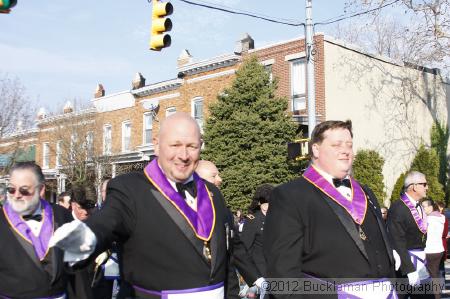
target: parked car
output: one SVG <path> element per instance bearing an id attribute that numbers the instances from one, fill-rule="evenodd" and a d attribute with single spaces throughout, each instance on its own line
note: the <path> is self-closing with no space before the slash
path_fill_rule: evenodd
<path id="1" fill-rule="evenodd" d="M 446 238 L 447 246 L 447 258 L 450 258 L 450 227 L 450 210 L 447 210 L 447 208 L 444 212 L 445 217 L 447 218 L 449 231 L 447 234 L 447 240 Z"/>

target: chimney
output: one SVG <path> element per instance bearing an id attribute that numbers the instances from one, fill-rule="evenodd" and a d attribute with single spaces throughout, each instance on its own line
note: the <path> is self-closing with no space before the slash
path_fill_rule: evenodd
<path id="1" fill-rule="evenodd" d="M 252 49 L 254 49 L 254 41 L 248 33 L 245 33 L 242 38 L 238 41 L 237 40 L 236 45 L 234 53 L 238 55 L 240 55 L 247 52 Z"/>
<path id="2" fill-rule="evenodd" d="M 64 106 L 63 111 L 64 114 L 73 112 L 73 106 L 71 102 L 69 101 L 67 101 Z"/>
<path id="3" fill-rule="evenodd" d="M 37 119 L 40 120 L 41 120 L 47 117 L 47 113 L 45 108 L 41 107 L 38 111 L 37 115 Z"/>
<path id="4" fill-rule="evenodd" d="M 141 73 L 137 72 L 132 82 L 132 90 L 141 88 L 145 86 L 145 81 L 147 80 L 143 77 Z"/>
<path id="5" fill-rule="evenodd" d="M 192 63 L 192 56 L 187 49 L 184 49 L 180 54 L 177 60 L 177 64 L 178 68 L 182 67 L 188 64 Z"/>
<path id="6" fill-rule="evenodd" d="M 95 91 L 94 96 L 94 98 L 99 98 L 104 96 L 105 95 L 105 91 L 102 85 L 103 84 L 98 84 Z"/>

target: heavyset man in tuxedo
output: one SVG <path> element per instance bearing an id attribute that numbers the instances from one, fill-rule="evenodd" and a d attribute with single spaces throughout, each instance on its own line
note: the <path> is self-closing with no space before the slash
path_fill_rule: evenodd
<path id="1" fill-rule="evenodd" d="M 56 245 L 66 249 L 68 253 L 81 255 L 90 253 L 96 243 L 96 252 L 105 251 L 114 240 L 123 246 L 123 267 L 124 279 L 132 285 L 138 298 L 170 298 L 223 299 L 227 268 L 227 250 L 232 241 L 236 264 L 248 283 L 253 284 L 257 279 L 255 266 L 249 262 L 248 255 L 242 243 L 236 236 L 231 239 L 227 233 L 227 215 L 228 211 L 220 191 L 212 184 L 201 179 L 194 171 L 198 163 L 202 144 L 200 130 L 196 121 L 185 113 L 176 113 L 161 121 L 159 136 L 154 141 L 156 158 L 146 166 L 143 172 L 129 173 L 114 178 L 108 184 L 106 203 L 102 209 L 87 220 L 86 224 L 72 223 L 62 228 L 53 241 Z"/>
<path id="2" fill-rule="evenodd" d="M 63 258 L 63 252 L 58 248 L 49 248 L 49 241 L 55 229 L 65 223 L 70 221 L 70 213 L 63 207 L 56 205 L 52 205 L 42 199 L 45 193 L 44 176 L 40 167 L 32 162 L 22 162 L 14 164 L 10 171 L 10 180 L 7 187 L 7 199 L 0 212 L 0 298 L 64 298 L 67 282 L 67 276 L 64 271 Z"/>
<path id="3" fill-rule="evenodd" d="M 330 298 L 396 298 L 390 281 L 394 276 L 394 258 L 376 198 L 371 190 L 362 186 L 350 175 L 353 159 L 353 135 L 350 121 L 324 121 L 315 128 L 309 145 L 311 164 L 300 178 L 275 188 L 270 199 L 270 207 L 266 219 L 264 233 L 264 249 L 267 262 L 267 280 L 307 279 L 313 284 L 323 286 L 330 282 L 335 288 L 322 288 L 317 292 L 307 287 L 302 289 L 287 288 L 288 283 L 282 284 L 285 288 L 272 291 L 270 282 L 268 290 L 272 298 L 317 298 L 322 296 Z M 334 279 L 342 279 L 335 283 Z M 375 290 L 374 279 L 377 284 Z"/>
<path id="4" fill-rule="evenodd" d="M 426 178 L 424 174 L 416 171 L 412 171 L 405 176 L 404 187 L 399 199 L 392 204 L 388 215 L 388 229 L 392 237 L 393 242 L 393 246 L 398 253 L 401 259 L 401 264 L 400 271 L 396 274 L 401 280 L 403 288 L 406 292 L 399 294 L 403 297 L 404 293 L 408 293 L 412 298 L 434 298 L 431 291 L 425 295 L 423 289 L 419 289 L 429 277 L 425 264 L 425 254 L 424 250 L 426 242 L 426 234 L 427 230 L 426 213 L 421 209 L 420 200 L 426 197 L 426 193 L 428 189 Z M 408 287 L 408 281 L 410 286 L 415 286 L 416 289 Z"/>

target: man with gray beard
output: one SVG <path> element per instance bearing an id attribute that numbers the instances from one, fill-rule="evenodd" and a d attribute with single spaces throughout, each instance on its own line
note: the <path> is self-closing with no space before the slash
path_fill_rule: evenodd
<path id="1" fill-rule="evenodd" d="M 63 268 L 63 252 L 58 248 L 51 248 L 47 245 L 55 229 L 63 224 L 70 221 L 70 214 L 62 207 L 50 204 L 43 199 L 45 192 L 44 176 L 40 167 L 33 162 L 20 162 L 13 165 L 9 173 L 10 180 L 7 186 L 7 198 L 0 212 L 0 253 L 0 298 L 65 298 L 67 278 Z"/>

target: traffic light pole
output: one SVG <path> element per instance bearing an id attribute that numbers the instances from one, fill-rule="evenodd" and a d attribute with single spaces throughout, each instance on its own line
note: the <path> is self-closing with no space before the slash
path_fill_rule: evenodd
<path id="1" fill-rule="evenodd" d="M 306 66 L 307 72 L 306 76 L 307 84 L 308 123 L 308 136 L 311 137 L 314 128 L 316 124 L 316 112 L 315 105 L 316 107 L 315 94 L 315 82 L 314 63 L 314 59 L 313 55 L 314 51 L 313 31 L 312 12 L 312 0 L 306 0 L 306 19 L 305 26 L 306 56 Z"/>

